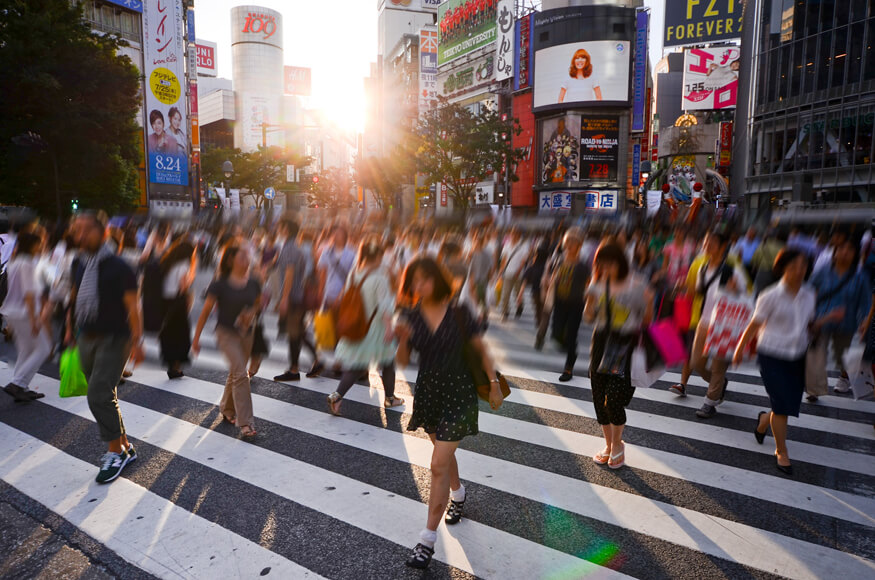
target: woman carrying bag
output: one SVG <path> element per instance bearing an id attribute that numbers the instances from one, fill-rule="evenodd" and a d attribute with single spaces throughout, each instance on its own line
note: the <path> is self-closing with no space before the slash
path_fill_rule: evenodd
<path id="1" fill-rule="evenodd" d="M 625 465 L 625 446 L 622 436 L 626 421 L 625 407 L 630 403 L 635 390 L 631 383 L 631 356 L 642 328 L 651 321 L 653 313 L 654 294 L 646 282 L 637 275 L 631 274 L 623 248 L 613 243 L 605 243 L 596 252 L 594 264 L 595 277 L 587 290 L 584 318 L 595 327 L 591 344 L 590 371 L 593 399 L 597 420 L 602 427 L 606 443 L 605 449 L 593 457 L 595 463 L 617 469 Z"/>
<path id="2" fill-rule="evenodd" d="M 776 446 L 775 456 L 777 469 L 788 475 L 793 474 L 786 443 L 788 416 L 798 417 L 806 381 L 806 353 L 809 347 L 811 333 L 816 334 L 826 324 L 842 320 L 845 316 L 844 307 L 839 307 L 815 321 L 816 295 L 812 288 L 804 284 L 809 266 L 808 257 L 799 250 L 791 249 L 780 252 L 773 268 L 774 276 L 781 281 L 770 287 L 759 296 L 753 317 L 734 352 L 733 361 L 737 366 L 742 362 L 745 348 L 756 336 L 757 340 L 757 358 L 764 385 L 770 399 L 771 411 L 760 411 L 754 435 L 758 443 L 762 444 L 770 425 Z"/>
<path id="3" fill-rule="evenodd" d="M 342 399 L 362 374 L 366 374 L 371 364 L 376 363 L 381 369 L 385 395 L 384 406 L 388 408 L 403 405 L 405 400 L 395 396 L 395 358 L 397 347 L 392 327 L 392 318 L 396 303 L 390 288 L 388 274 L 382 266 L 383 246 L 378 237 L 369 237 L 360 246 L 357 269 L 351 274 L 348 284 L 359 285 L 365 314 L 371 321 L 366 335 L 360 342 L 342 338 L 338 342 L 335 353 L 336 359 L 342 365 L 343 371 L 337 390 L 328 396 L 328 405 L 332 415 L 339 415 Z"/>
<path id="4" fill-rule="evenodd" d="M 413 403 L 413 412 L 406 430 L 414 431 L 422 427 L 435 445 L 431 461 L 431 481 L 426 528 L 421 531 L 419 541 L 406 563 L 410 567 L 423 569 L 428 566 L 434 553 L 438 525 L 446 509 L 445 522 L 450 525 L 460 522 L 466 497 L 465 489 L 461 484 L 455 453 L 463 437 L 478 434 L 478 397 L 471 372 L 462 353 L 466 338 L 479 354 L 490 383 L 490 404 L 493 409 L 500 408 L 503 398 L 493 363 L 482 337 L 481 327 L 467 307 L 459 307 L 452 304 L 452 287 L 448 276 L 432 258 L 424 257 L 413 261 L 408 267 L 403 278 L 401 294 L 404 303 L 416 305 L 400 318 L 395 328 L 399 343 L 396 362 L 404 367 L 409 363 L 411 348 L 419 353 L 419 366 Z"/>

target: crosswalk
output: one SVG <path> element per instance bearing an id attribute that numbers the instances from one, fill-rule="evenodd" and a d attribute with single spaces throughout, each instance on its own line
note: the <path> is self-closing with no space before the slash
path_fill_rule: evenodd
<path id="1" fill-rule="evenodd" d="M 697 376 L 690 382 L 687 398 L 677 398 L 666 389 L 678 376 L 668 372 L 653 389 L 638 389 L 628 411 L 626 468 L 616 471 L 595 465 L 590 458 L 604 446 L 586 375 L 588 338 L 582 329 L 578 373 L 568 384 L 557 381 L 565 356 L 549 345 L 541 352 L 533 351 L 533 321 L 530 313 L 503 323 L 494 317 L 487 335 L 494 358 L 511 383 L 512 394 L 498 413 L 481 406 L 480 435 L 466 439 L 457 454 L 462 478 L 470 494 L 465 519 L 457 526 L 441 528 L 429 578 L 827 578 L 875 578 L 875 402 L 826 395 L 816 404 L 804 403 L 802 417 L 791 420 L 788 443 L 796 474 L 790 479 L 775 470 L 772 438 L 758 446 L 752 435 L 757 413 L 769 404 L 755 368 L 750 364 L 731 370 L 728 396 L 715 418 L 704 422 L 694 416 L 707 387 Z M 382 386 L 376 375 L 349 391 L 341 417 L 330 416 L 324 399 L 338 381 L 324 377 L 281 384 L 268 379 L 286 368 L 286 344 L 275 341 L 252 387 L 258 438 L 243 442 L 217 412 L 227 369 L 210 330 L 202 337 L 202 351 L 182 380 L 169 381 L 159 362 L 157 344 L 147 340 L 147 360 L 119 390 L 126 427 L 140 455 L 112 486 L 93 483 L 102 446 L 85 398 L 59 399 L 57 372 L 48 364 L 31 385 L 48 396 L 27 406 L 0 402 L 0 478 L 143 572 L 161 578 L 421 578 L 402 564 L 426 519 L 431 445 L 423 434 L 406 431 L 416 379 L 415 366 L 399 372 L 397 391 L 407 404 L 384 410 Z M 0 362 L 0 381 L 9 381 L 12 366 Z"/>

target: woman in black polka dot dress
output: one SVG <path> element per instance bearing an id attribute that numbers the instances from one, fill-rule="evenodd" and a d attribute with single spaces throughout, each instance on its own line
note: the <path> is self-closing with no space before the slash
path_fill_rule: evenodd
<path id="1" fill-rule="evenodd" d="M 433 554 L 437 528 L 446 510 L 445 523 L 455 525 L 461 518 L 466 492 L 460 481 L 455 452 L 464 436 L 478 434 L 478 397 L 471 374 L 462 355 L 463 343 L 467 337 L 483 357 L 484 367 L 491 382 L 490 405 L 494 410 L 500 407 L 502 398 L 493 363 L 481 336 L 481 328 L 468 308 L 452 303 L 453 292 L 449 277 L 431 257 L 414 260 L 408 267 L 403 280 L 402 295 L 410 303 L 417 303 L 414 308 L 405 312 L 395 329 L 399 342 L 397 360 L 400 366 L 408 365 L 411 348 L 419 352 L 419 369 L 413 403 L 413 414 L 406 429 L 413 431 L 422 427 L 434 444 L 431 466 L 432 477 L 427 526 L 420 534 L 420 539 L 406 565 L 416 568 L 427 568 Z"/>

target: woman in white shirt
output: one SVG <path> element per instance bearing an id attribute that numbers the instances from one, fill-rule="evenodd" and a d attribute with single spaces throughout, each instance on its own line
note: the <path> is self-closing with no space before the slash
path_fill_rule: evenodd
<path id="1" fill-rule="evenodd" d="M 778 470 L 789 475 L 793 473 L 786 444 L 788 416 L 798 417 L 805 388 L 805 361 L 809 340 L 809 332 L 817 332 L 823 324 L 844 318 L 843 306 L 815 321 L 816 294 L 809 286 L 803 286 L 809 267 L 808 256 L 798 250 L 783 250 L 777 257 L 774 267 L 775 278 L 780 278 L 780 282 L 763 292 L 757 300 L 755 312 L 734 353 L 733 362 L 737 365 L 741 363 L 747 345 L 757 336 L 757 358 L 765 388 L 770 398 L 771 412 L 760 411 L 754 436 L 761 445 L 770 425 L 776 444 L 776 463 Z"/>
<path id="2" fill-rule="evenodd" d="M 48 319 L 49 310 L 43 308 L 42 290 L 37 280 L 37 265 L 44 246 L 43 233 L 20 233 L 17 239 L 15 252 L 8 265 L 8 293 L 0 311 L 12 330 L 16 349 L 18 354 L 11 382 L 3 389 L 18 402 L 27 402 L 44 397 L 43 393 L 31 391 L 29 385 L 40 367 L 50 355 L 52 350 L 51 334 Z"/>
<path id="3" fill-rule="evenodd" d="M 170 380 L 184 376 L 180 366 L 189 361 L 190 340 L 191 334 L 189 315 L 191 304 L 191 296 L 189 292 L 197 271 L 197 259 L 195 249 L 185 234 L 173 242 L 159 263 L 162 276 L 162 296 L 164 303 L 164 318 L 159 334 L 162 360 L 168 367 L 167 373 Z"/>
<path id="4" fill-rule="evenodd" d="M 579 49 L 574 53 L 569 70 L 569 75 L 572 80 L 560 88 L 558 103 L 571 102 L 602 101 L 602 94 L 600 84 L 597 78 L 593 76 L 593 67 L 590 55 L 585 49 Z"/>

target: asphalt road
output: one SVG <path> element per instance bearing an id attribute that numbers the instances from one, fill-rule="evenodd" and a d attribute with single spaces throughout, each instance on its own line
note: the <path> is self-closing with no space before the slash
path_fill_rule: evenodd
<path id="1" fill-rule="evenodd" d="M 93 483 L 103 448 L 84 398 L 58 399 L 56 365 L 46 364 L 32 386 L 48 394 L 43 400 L 23 406 L 0 398 L 0 575 L 5 577 L 90 578 L 554 578 L 875 578 L 875 402 L 831 395 L 814 404 L 804 403 L 802 417 L 790 420 L 789 447 L 796 474 L 788 478 L 775 469 L 771 436 L 761 447 L 752 436 L 757 414 L 769 404 L 754 366 L 733 370 L 726 400 L 712 420 L 700 420 L 694 414 L 705 392 L 704 381 L 694 377 L 687 398 L 677 398 L 666 389 L 678 378 L 670 372 L 652 389 L 639 389 L 628 410 L 627 467 L 615 471 L 595 465 L 590 457 L 603 447 L 586 376 L 589 331 L 582 328 L 578 374 L 569 384 L 557 382 L 565 357 L 552 345 L 536 353 L 531 312 L 516 320 L 492 319 L 488 335 L 493 353 L 514 391 L 498 413 L 481 404 L 480 435 L 465 439 L 458 453 L 461 475 L 470 495 L 462 523 L 440 529 L 436 556 L 427 574 L 410 570 L 402 564 L 425 522 L 431 448 L 423 433 L 406 432 L 416 368 L 399 373 L 397 392 L 408 400 L 404 407 L 385 411 L 378 375 L 351 389 L 339 418 L 329 415 L 325 400 L 338 381 L 328 377 L 278 384 L 270 379 L 286 367 L 286 346 L 274 339 L 275 317 L 266 317 L 272 351 L 252 385 L 258 436 L 251 442 L 241 440 L 232 426 L 221 422 L 217 405 L 227 373 L 211 330 L 203 336 L 203 351 L 180 380 L 169 381 L 160 365 L 156 341 L 148 340 L 148 361 L 118 390 L 126 426 L 140 457 L 109 487 Z M 8 382 L 12 368 L 0 361 L 0 381 Z M 3 344 L 0 360 L 14 361 L 14 350 Z"/>

